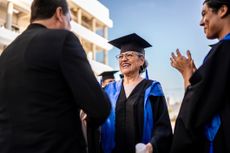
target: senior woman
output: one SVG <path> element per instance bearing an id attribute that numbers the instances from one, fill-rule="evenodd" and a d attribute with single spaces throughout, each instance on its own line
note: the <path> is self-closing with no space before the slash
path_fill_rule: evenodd
<path id="1" fill-rule="evenodd" d="M 106 86 L 105 90 L 109 97 L 112 104 L 112 109 L 110 115 L 102 127 L 101 136 L 102 149 L 104 153 L 135 153 L 135 145 L 138 143 L 142 143 L 146 144 L 146 153 L 167 153 L 170 148 L 172 136 L 172 131 L 167 108 L 165 98 L 159 82 L 147 79 L 141 77 L 141 73 L 145 71 L 147 65 L 144 48 L 151 47 L 149 43 L 135 33 L 127 35 L 111 41 L 109 43 L 120 49 L 120 53 L 117 57 L 119 62 L 120 70 L 124 77 L 122 80 L 111 83 Z"/>

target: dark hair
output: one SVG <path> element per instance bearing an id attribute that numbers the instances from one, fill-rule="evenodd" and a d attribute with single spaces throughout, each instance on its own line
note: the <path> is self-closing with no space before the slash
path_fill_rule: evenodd
<path id="1" fill-rule="evenodd" d="M 227 11 L 226 15 L 229 15 L 230 13 L 230 0 L 206 0 L 202 3 L 204 4 L 208 4 L 206 5 L 214 11 L 212 12 L 216 12 L 224 5 L 226 5 L 228 7 L 228 11 Z"/>
<path id="2" fill-rule="evenodd" d="M 148 65 L 147 59 L 146 61 L 145 59 L 144 63 L 140 68 L 139 72 L 140 74 L 144 72 L 145 72 L 146 69 Z"/>
<path id="3" fill-rule="evenodd" d="M 30 21 L 32 22 L 37 19 L 46 19 L 51 18 L 54 14 L 57 8 L 60 7 L 62 8 L 64 14 L 66 15 L 68 12 L 68 5 L 66 1 L 67 0 L 33 0 L 33 2 L 31 6 L 31 17 Z"/>

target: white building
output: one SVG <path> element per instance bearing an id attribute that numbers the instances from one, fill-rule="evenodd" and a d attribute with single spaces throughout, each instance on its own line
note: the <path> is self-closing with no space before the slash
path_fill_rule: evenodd
<path id="1" fill-rule="evenodd" d="M 113 27 L 113 23 L 109 16 L 109 10 L 102 4 L 97 0 L 67 0 L 70 8 L 73 19 L 71 23 L 72 27 L 72 31 L 77 35 L 81 42 L 87 54 L 92 67 L 96 74 L 98 74 L 106 70 L 112 70 L 112 68 L 106 65 L 108 62 L 108 51 L 113 47 L 108 43 L 108 29 Z M 11 42 L 28 26 L 30 17 L 30 10 L 31 0 L 1 0 L 0 3 L 0 54 L 7 45 Z M 96 61 L 96 52 L 103 52 L 104 57 L 103 58 L 103 64 Z"/>

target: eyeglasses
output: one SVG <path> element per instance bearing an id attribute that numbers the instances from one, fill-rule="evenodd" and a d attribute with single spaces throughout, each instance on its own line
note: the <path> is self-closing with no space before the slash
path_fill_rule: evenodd
<path id="1" fill-rule="evenodd" d="M 143 54 L 131 51 L 129 52 L 122 53 L 120 54 L 115 56 L 118 60 L 122 60 L 125 56 L 126 59 L 130 59 L 134 57 L 136 55 L 140 57 L 145 55 L 143 55 Z"/>

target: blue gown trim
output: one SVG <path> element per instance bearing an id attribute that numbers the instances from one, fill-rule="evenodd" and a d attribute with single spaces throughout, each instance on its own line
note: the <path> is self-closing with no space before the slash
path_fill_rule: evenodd
<path id="1" fill-rule="evenodd" d="M 145 74 L 145 76 L 148 81 L 149 78 L 148 71 L 146 67 Z"/>
<path id="2" fill-rule="evenodd" d="M 230 33 L 226 35 L 223 40 L 230 40 Z"/>
<path id="3" fill-rule="evenodd" d="M 221 122 L 220 115 L 215 115 L 217 116 L 214 116 L 210 124 L 206 125 L 205 130 L 205 135 L 208 140 L 209 140 L 210 144 L 210 146 L 209 153 L 214 153 L 213 146 L 213 142 L 218 131 L 221 124 Z"/>

